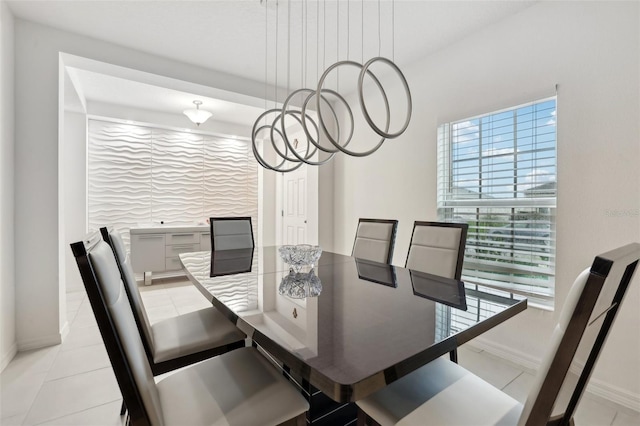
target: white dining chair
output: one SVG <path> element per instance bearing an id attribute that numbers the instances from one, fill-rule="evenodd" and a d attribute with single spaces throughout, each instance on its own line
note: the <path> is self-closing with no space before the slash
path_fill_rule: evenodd
<path id="1" fill-rule="evenodd" d="M 405 265 L 406 268 L 414 270 L 457 280 L 461 279 L 468 227 L 467 223 L 437 222 L 415 221 Z M 457 363 L 457 348 L 450 352 L 450 359 Z"/>
<path id="2" fill-rule="evenodd" d="M 574 414 L 637 266 L 640 255 L 640 244 L 633 243 L 597 256 L 591 266 L 578 275 L 563 306 L 558 322 L 549 340 L 549 346 L 525 404 L 519 402 L 453 362 L 440 358 L 390 384 L 358 402 L 358 425 L 376 424 L 387 425 L 570 425 Z"/>
<path id="3" fill-rule="evenodd" d="M 460 280 L 461 278 L 468 227 L 467 223 L 433 222 L 415 221 L 405 266 L 406 268 L 454 279 Z"/>
<path id="4" fill-rule="evenodd" d="M 112 250 L 99 236 L 91 236 L 84 240 L 71 245 L 75 257 L 111 363 L 128 411 L 128 424 L 140 425 L 303 425 L 309 405 L 303 396 L 254 348 L 249 347 L 238 349 L 184 368 L 156 382 L 148 361 Z"/>
<path id="5" fill-rule="evenodd" d="M 112 248 L 118 268 L 125 286 L 126 295 L 131 307 L 153 374 L 157 375 L 245 346 L 245 335 L 215 307 L 208 307 L 166 319 L 150 324 L 126 248 L 119 232 L 113 229 L 101 228 L 102 237 Z"/>
<path id="6" fill-rule="evenodd" d="M 211 246 L 213 251 L 226 250 L 245 249 L 254 247 L 254 241 L 251 217 L 210 217 L 211 241 Z"/>
<path id="7" fill-rule="evenodd" d="M 368 260 L 381 263 L 391 264 L 397 229 L 398 220 L 370 219 L 360 218 L 351 255 L 359 259 Z"/>

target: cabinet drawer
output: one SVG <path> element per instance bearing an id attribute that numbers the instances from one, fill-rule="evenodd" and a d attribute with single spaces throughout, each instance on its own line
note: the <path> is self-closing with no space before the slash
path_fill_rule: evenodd
<path id="1" fill-rule="evenodd" d="M 185 244 L 200 244 L 200 232 L 182 232 L 180 233 L 168 233 L 166 236 L 166 245 Z"/>
<path id="2" fill-rule="evenodd" d="M 180 253 L 195 252 L 200 251 L 200 244 L 176 244 L 174 245 L 167 245 L 165 251 L 165 255 L 168 259 L 168 257 L 177 257 Z"/>
<path id="3" fill-rule="evenodd" d="M 168 271 L 182 270 L 182 265 L 180 260 L 178 256 L 174 257 L 167 257 L 165 260 L 165 270 Z"/>
<path id="4" fill-rule="evenodd" d="M 138 234 L 131 237 L 131 257 L 133 270 L 139 273 L 153 271 L 160 271 L 164 270 L 165 264 L 164 260 L 165 256 L 165 234 Z"/>
<path id="5" fill-rule="evenodd" d="M 203 251 L 210 251 L 211 249 L 211 245 L 210 232 L 204 232 L 206 233 L 201 233 L 200 240 L 200 250 Z"/>

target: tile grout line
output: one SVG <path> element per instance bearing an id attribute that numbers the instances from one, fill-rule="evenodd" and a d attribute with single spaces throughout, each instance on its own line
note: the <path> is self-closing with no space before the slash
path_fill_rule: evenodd
<path id="1" fill-rule="evenodd" d="M 52 422 L 56 420 L 64 418 L 69 416 L 74 415 L 88 411 L 92 409 L 93 409 L 107 405 L 117 401 L 121 401 L 122 398 L 118 398 L 108 402 L 94 406 L 85 408 L 79 411 L 74 412 L 70 413 L 64 415 L 49 419 L 36 423 L 33 424 L 34 426 Z"/>

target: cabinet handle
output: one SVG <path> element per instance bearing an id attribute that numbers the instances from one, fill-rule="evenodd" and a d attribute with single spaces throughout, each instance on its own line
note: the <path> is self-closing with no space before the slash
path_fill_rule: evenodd
<path id="1" fill-rule="evenodd" d="M 187 249 L 192 249 L 193 247 L 193 245 L 189 244 L 191 245 L 175 245 L 171 246 L 172 248 L 172 250 Z"/>
<path id="2" fill-rule="evenodd" d="M 190 236 L 194 236 L 194 234 L 192 233 L 182 233 L 178 234 L 172 234 L 173 237 L 179 237 Z"/>
<path id="3" fill-rule="evenodd" d="M 156 239 L 163 238 L 163 235 L 138 235 L 140 236 L 136 236 L 140 239 Z"/>

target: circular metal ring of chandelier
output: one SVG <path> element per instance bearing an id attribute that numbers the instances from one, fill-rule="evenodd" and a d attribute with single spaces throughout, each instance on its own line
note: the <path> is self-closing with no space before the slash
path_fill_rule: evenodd
<path id="1" fill-rule="evenodd" d="M 323 165 L 333 158 L 334 154 L 332 151 L 329 156 L 323 160 L 317 161 L 309 160 L 319 149 L 327 153 L 327 151 L 316 142 L 311 135 L 307 126 L 307 119 L 311 122 L 319 139 L 319 130 L 318 126 L 311 116 L 307 114 L 305 107 L 301 111 L 289 109 L 289 105 L 294 97 L 299 94 L 310 93 L 305 100 L 306 102 L 310 96 L 316 92 L 311 89 L 304 88 L 296 90 L 289 95 L 285 101 L 282 108 L 283 114 L 280 114 L 280 126 L 284 140 L 290 150 L 298 160 L 310 165 Z M 314 147 L 313 151 L 302 157 L 300 156 L 292 145 L 289 139 L 284 119 L 286 115 L 291 115 L 301 126 L 307 139 L 307 152 L 311 143 Z M 331 110 L 336 122 L 338 122 L 337 116 L 330 103 L 324 99 Z M 296 115 L 300 115 L 299 119 Z"/>
<path id="2" fill-rule="evenodd" d="M 303 162 L 292 162 L 295 164 L 289 168 L 284 167 L 287 160 L 281 157 L 282 161 L 277 166 L 273 166 L 266 161 L 258 151 L 256 143 L 256 138 L 259 133 L 263 131 L 269 131 L 269 135 L 271 135 L 272 126 L 267 124 L 258 127 L 261 120 L 268 115 L 274 113 L 281 113 L 280 109 L 275 108 L 266 111 L 261 114 L 255 122 L 252 129 L 252 150 L 257 161 L 263 167 L 278 172 L 288 172 L 293 171 L 302 166 Z M 284 140 L 281 130 L 275 129 L 275 132 Z M 271 137 L 270 137 L 272 145 L 277 152 L 278 150 L 275 143 Z M 288 148 L 285 143 L 285 149 L 288 150 Z"/>
<path id="3" fill-rule="evenodd" d="M 338 149 L 344 153 L 352 156 L 361 157 L 367 156 L 377 151 L 386 139 L 383 136 L 380 140 L 374 147 L 366 151 L 358 152 L 346 148 L 346 145 L 350 142 L 354 132 L 354 120 L 352 112 L 350 108 L 348 108 L 351 125 L 350 134 L 343 146 L 329 134 L 320 107 L 320 97 L 317 95 L 322 92 L 324 83 L 330 72 L 341 66 L 351 66 L 361 69 L 361 76 L 365 73 L 371 77 L 381 92 L 384 100 L 387 120 L 385 131 L 388 131 L 390 123 L 390 110 L 387 95 L 378 79 L 371 71 L 367 70 L 363 72 L 363 65 L 353 61 L 346 60 L 337 62 L 327 68 L 321 77 L 318 83 L 316 94 L 316 107 L 318 111 L 318 119 L 320 126 L 327 136 L 327 139 Z"/>
<path id="4" fill-rule="evenodd" d="M 351 126 L 351 136 L 353 132 L 353 114 L 351 108 L 345 98 L 337 92 L 330 89 L 322 89 L 321 93 L 326 93 L 335 96 L 345 107 L 352 119 Z M 303 89 L 311 92 L 309 94 L 302 105 L 303 130 L 308 131 L 305 116 L 309 116 L 306 111 L 311 100 L 316 96 L 317 92 L 311 89 Z M 321 100 L 325 102 L 330 110 L 336 125 L 336 137 L 338 141 L 340 138 L 340 125 L 339 120 L 333 105 L 329 102 L 325 96 L 321 96 Z M 336 148 L 324 147 L 317 141 L 308 135 L 312 143 L 319 149 L 328 153 L 338 153 L 340 150 Z M 352 137 L 350 136 L 344 146 L 348 145 Z M 327 135 L 328 135 L 328 132 L 323 132 Z M 318 104 L 316 101 L 316 107 Z"/>
<path id="5" fill-rule="evenodd" d="M 371 128 L 379 135 L 388 139 L 392 139 L 397 137 L 404 133 L 408 126 L 412 115 L 412 100 L 411 95 L 407 81 L 400 69 L 389 59 L 382 57 L 374 57 L 367 61 L 362 67 L 358 81 L 358 91 L 361 108 L 365 119 Z M 369 71 L 369 67 L 376 62 L 382 62 L 390 66 L 396 73 L 402 82 L 405 92 L 407 100 L 407 115 L 404 123 L 400 131 L 389 133 L 389 116 L 388 103 L 387 106 L 387 114 L 388 120 L 384 131 L 377 126 L 373 121 L 366 106 L 364 99 L 363 84 L 365 74 L 369 73 L 374 74 Z M 375 81 L 383 92 L 384 92 L 378 81 Z"/>

